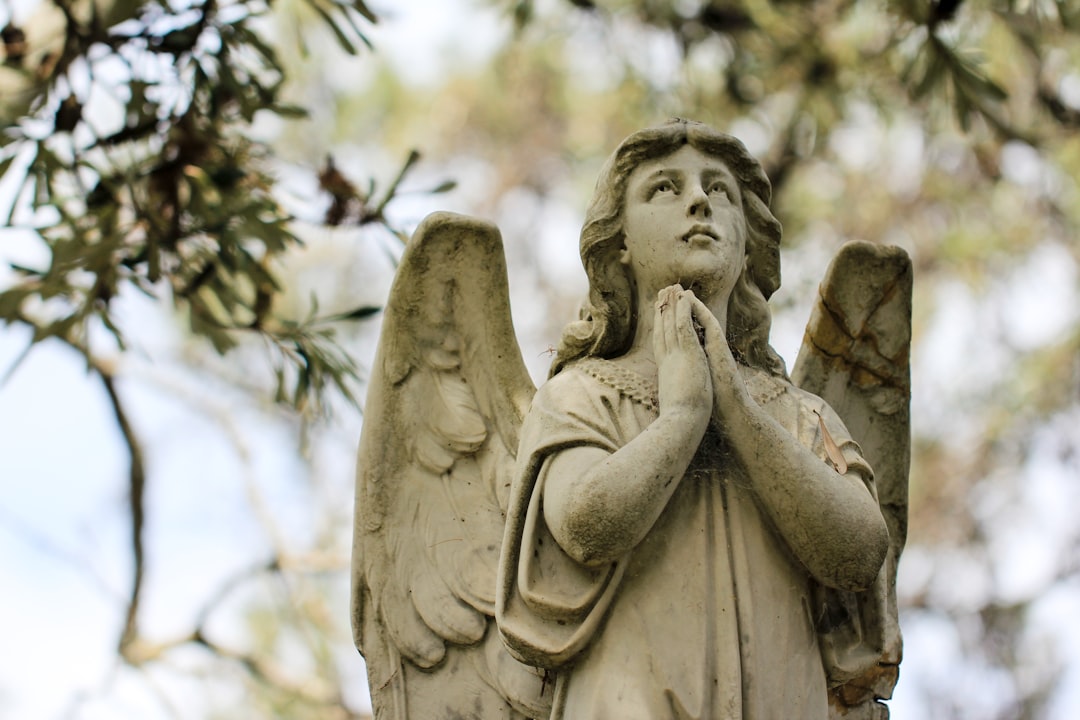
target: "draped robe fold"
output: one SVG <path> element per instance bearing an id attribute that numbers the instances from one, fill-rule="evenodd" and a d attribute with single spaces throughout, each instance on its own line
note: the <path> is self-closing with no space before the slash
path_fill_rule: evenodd
<path id="1" fill-rule="evenodd" d="M 724 443 L 722 433 L 710 427 L 692 463 L 653 528 L 639 545 L 610 566 L 590 570 L 566 556 L 549 532 L 543 517 L 543 497 L 550 458 L 564 449 L 591 445 L 615 453 L 657 417 L 656 390 L 648 380 L 608 360 L 586 359 L 569 366 L 539 389 L 523 427 L 500 564 L 496 617 L 506 645 L 519 660 L 558 671 L 553 720 L 824 720 L 828 717 L 826 680 L 815 622 L 818 607 L 815 582 L 787 548 L 756 501 L 739 462 Z M 819 424 L 819 413 L 852 470 L 861 474 L 873 495 L 872 473 L 839 418 L 822 400 L 762 371 L 743 368 L 743 376 L 756 402 L 825 463 L 827 456 Z"/>

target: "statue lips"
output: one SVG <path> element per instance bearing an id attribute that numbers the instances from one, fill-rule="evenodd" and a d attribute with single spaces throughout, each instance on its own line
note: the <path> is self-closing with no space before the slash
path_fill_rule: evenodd
<path id="1" fill-rule="evenodd" d="M 709 247 L 719 239 L 718 233 L 712 226 L 703 224 L 697 224 L 689 228 L 691 229 L 681 236 L 682 241 L 698 247 Z"/>

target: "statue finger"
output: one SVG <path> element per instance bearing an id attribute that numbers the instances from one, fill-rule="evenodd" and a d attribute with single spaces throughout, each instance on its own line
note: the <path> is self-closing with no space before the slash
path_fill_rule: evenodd
<path id="1" fill-rule="evenodd" d="M 677 292 L 673 286 L 666 288 L 665 295 L 665 306 L 662 314 L 663 318 L 663 333 L 667 349 L 671 350 L 679 347 L 678 335 L 676 325 L 678 297 Z"/>
<path id="2" fill-rule="evenodd" d="M 723 362 L 730 354 L 727 339 L 719 322 L 705 304 L 695 298 L 693 302 L 693 318 L 703 331 L 703 346 L 707 355 L 712 362 Z"/>
<path id="3" fill-rule="evenodd" d="M 722 330 L 718 322 L 715 317 L 705 304 L 699 299 L 693 296 L 690 299 L 692 317 L 696 324 L 701 327 L 704 333 L 706 342 L 718 340 L 722 334 Z"/>
<path id="4" fill-rule="evenodd" d="M 692 298 L 686 293 L 678 293 L 678 298 L 676 306 L 675 321 L 678 340 L 682 348 L 690 348 L 694 346 L 690 343 L 697 343 L 697 339 L 693 324 L 693 309 Z"/>
<path id="5" fill-rule="evenodd" d="M 663 314 L 666 308 L 666 303 L 664 297 L 664 290 L 658 294 L 658 299 L 655 305 L 655 310 L 653 328 L 653 340 L 654 352 L 657 362 L 666 355 L 667 350 L 667 346 L 664 340 L 663 325 L 664 321 Z"/>

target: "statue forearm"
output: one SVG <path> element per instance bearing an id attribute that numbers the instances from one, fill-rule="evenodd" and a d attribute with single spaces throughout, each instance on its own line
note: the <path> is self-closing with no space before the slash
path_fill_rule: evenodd
<path id="1" fill-rule="evenodd" d="M 824 585 L 851 590 L 865 589 L 873 582 L 884 560 L 888 547 L 888 531 L 876 501 L 867 490 L 863 480 L 854 472 L 842 476 L 819 459 L 745 394 L 726 398 L 727 412 L 720 411 L 722 400 L 718 396 L 716 416 L 747 470 L 753 488 L 784 541 L 813 577 Z"/>
<path id="2" fill-rule="evenodd" d="M 676 489 L 699 446 L 707 425 L 698 414 L 676 411 L 664 413 L 628 444 L 611 454 L 594 447 L 573 448 L 560 453 L 550 461 L 546 474 L 543 504 L 545 520 L 559 545 L 576 561 L 588 566 L 598 566 L 618 560 L 640 542 L 653 526 Z"/>

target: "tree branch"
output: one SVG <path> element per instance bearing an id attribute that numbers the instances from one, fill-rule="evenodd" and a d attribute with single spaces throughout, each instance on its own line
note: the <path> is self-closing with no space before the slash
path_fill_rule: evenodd
<path id="1" fill-rule="evenodd" d="M 128 454 L 130 463 L 128 477 L 131 526 L 130 540 L 134 567 L 132 585 L 128 598 L 123 629 L 118 644 L 118 653 L 126 660 L 131 662 L 129 651 L 133 642 L 137 639 L 137 619 L 144 576 L 145 559 L 144 546 L 146 470 L 143 450 L 125 409 L 115 383 L 115 373 L 111 367 L 95 357 L 85 343 L 69 334 L 50 334 L 79 353 L 102 382 Z M 10 319 L 26 325 L 36 334 L 42 330 L 41 325 L 18 309 Z"/>
<path id="2" fill-rule="evenodd" d="M 146 475 L 144 458 L 141 446 L 131 425 L 117 391 L 112 373 L 85 353 L 101 379 L 109 398 L 116 421 L 129 452 L 130 461 L 129 474 L 129 510 L 131 519 L 130 540 L 134 565 L 132 586 L 128 601 L 124 625 L 118 645 L 119 654 L 129 661 L 128 650 L 137 638 L 137 618 L 144 576 L 145 559 L 144 550 L 145 500 Z"/>

